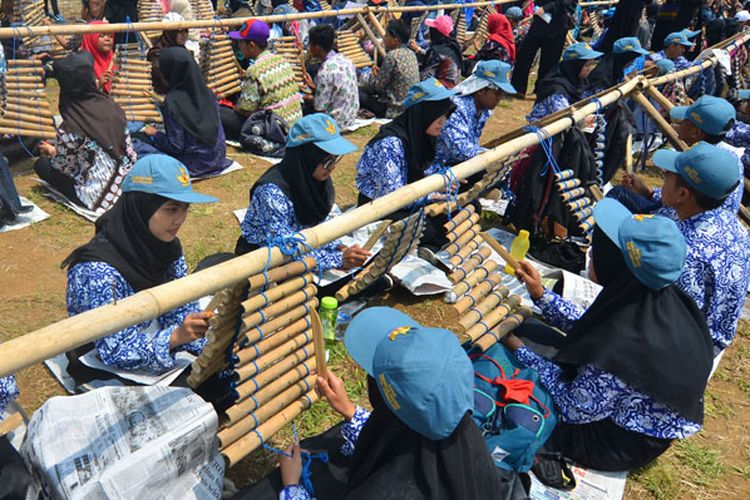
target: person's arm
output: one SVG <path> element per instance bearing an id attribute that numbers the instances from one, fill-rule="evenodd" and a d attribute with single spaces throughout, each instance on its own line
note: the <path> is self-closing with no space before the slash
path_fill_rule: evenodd
<path id="1" fill-rule="evenodd" d="M 540 274 L 537 269 L 524 260 L 520 260 L 518 269 L 515 274 L 518 280 L 524 283 L 531 298 L 538 307 L 540 308 L 545 319 L 550 325 L 558 328 L 566 332 L 570 331 L 583 314 L 585 313 L 585 309 L 561 297 L 557 294 L 545 288 L 542 283 Z"/>
<path id="2" fill-rule="evenodd" d="M 14 376 L 10 374 L 10 376 L 0 378 L 0 415 L 4 411 L 8 404 L 18 398 L 19 392 Z"/>
<path id="3" fill-rule="evenodd" d="M 391 84 L 392 76 L 395 66 L 395 60 L 393 56 L 389 54 L 386 57 L 377 75 L 373 77 L 371 76 L 368 82 L 368 89 L 376 93 L 382 94 L 386 91 L 387 87 Z"/>
<path id="4" fill-rule="evenodd" d="M 151 136 L 154 146 L 165 154 L 175 154 L 182 153 L 185 148 L 185 130 L 183 126 L 175 120 L 173 116 L 168 110 L 165 105 L 161 108 L 164 124 L 164 132 L 158 131 Z"/>
<path id="5" fill-rule="evenodd" d="M 342 435 L 345 441 L 341 448 L 342 454 L 346 456 L 353 455 L 360 433 L 371 413 L 360 406 L 354 405 L 348 396 L 343 381 L 330 370 L 327 371 L 327 379 L 319 376 L 316 382 L 316 390 L 322 397 L 326 399 L 330 406 L 346 420 L 341 429 Z"/>
<path id="6" fill-rule="evenodd" d="M 734 125 L 726 135 L 724 141 L 733 146 L 738 148 L 745 147 L 750 147 L 750 125 L 740 121 L 736 121 Z"/>
<path id="7" fill-rule="evenodd" d="M 559 93 L 555 93 L 547 97 L 540 102 L 534 105 L 531 112 L 525 117 L 530 124 L 536 122 L 549 115 L 557 112 L 570 106 L 570 103 L 564 95 Z"/>
<path id="8" fill-rule="evenodd" d="M 166 313 L 159 318 L 164 326 L 175 325 L 179 326 L 183 323 L 189 314 L 200 312 L 198 301 L 193 301 L 182 305 Z M 167 280 L 172 281 L 184 277 L 188 275 L 188 268 L 184 256 L 181 256 L 173 265 L 167 273 Z M 207 338 L 200 338 L 187 344 L 182 345 L 174 349 L 175 352 L 184 350 L 196 355 L 200 354 L 207 341 Z"/>
<path id="9" fill-rule="evenodd" d="M 174 358 L 171 352 L 173 344 L 181 345 L 194 336 L 192 331 L 187 331 L 184 325 L 171 325 L 151 333 L 148 328 L 151 322 L 148 322 L 126 328 L 109 336 L 96 341 L 96 346 L 101 360 L 106 364 L 129 370 L 142 369 L 160 373 L 174 366 Z M 68 312 L 73 315 L 113 303 L 117 300 L 133 294 L 133 290 L 120 273 L 106 262 L 85 262 L 75 266 L 68 272 Z"/>
<path id="10" fill-rule="evenodd" d="M 556 406 L 563 421 L 572 424 L 583 424 L 605 419 L 613 414 L 618 396 L 623 392 L 627 390 L 627 386 L 618 378 L 591 365 L 585 365 L 579 369 L 575 378 L 568 382 L 562 378 L 562 368 L 538 355 L 525 346 L 521 346 L 513 351 L 517 360 L 527 367 L 536 370 L 539 374 L 541 383 L 551 394 Z"/>
<path id="11" fill-rule="evenodd" d="M 462 114 L 454 113 L 446 123 L 442 130 L 438 139 L 438 150 L 442 150 L 450 154 L 451 163 L 458 162 L 462 162 L 472 158 L 486 151 L 486 148 L 482 147 L 473 138 L 469 128 L 469 123 L 466 117 Z"/>
<path id="12" fill-rule="evenodd" d="M 51 157 L 50 163 L 53 168 L 70 177 L 75 177 L 79 175 L 82 168 L 86 168 L 90 162 L 90 153 L 84 146 L 86 139 L 75 134 L 66 132 L 58 128 L 55 144 L 55 155 Z"/>

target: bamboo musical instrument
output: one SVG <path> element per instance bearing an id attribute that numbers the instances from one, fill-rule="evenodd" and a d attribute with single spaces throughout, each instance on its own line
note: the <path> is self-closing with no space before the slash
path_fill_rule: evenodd
<path id="1" fill-rule="evenodd" d="M 521 307 L 513 314 L 502 321 L 475 342 L 473 346 L 484 352 L 497 343 L 501 339 L 520 325 L 523 321 L 531 316 L 531 309 L 525 307 Z"/>
<path id="2" fill-rule="evenodd" d="M 505 262 L 511 266 L 514 270 L 518 270 L 520 267 L 519 261 L 514 257 L 493 237 L 487 232 L 483 232 L 479 234 L 487 244 L 505 260 Z"/>
<path id="3" fill-rule="evenodd" d="M 317 369 L 319 374 L 323 379 L 327 380 L 327 369 L 325 345 L 323 335 L 323 330 L 319 316 L 316 310 L 311 311 L 312 328 L 313 338 L 315 349 L 315 353 Z"/>

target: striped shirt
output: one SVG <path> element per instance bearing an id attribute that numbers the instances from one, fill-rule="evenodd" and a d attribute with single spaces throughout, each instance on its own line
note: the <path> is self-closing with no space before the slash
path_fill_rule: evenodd
<path id="1" fill-rule="evenodd" d="M 237 104 L 237 109 L 244 113 L 251 113 L 259 109 L 272 111 L 285 120 L 290 127 L 302 117 L 302 97 L 291 66 L 281 56 L 274 54 L 269 51 L 264 51 L 246 71 L 246 76 L 241 85 L 241 94 Z"/>

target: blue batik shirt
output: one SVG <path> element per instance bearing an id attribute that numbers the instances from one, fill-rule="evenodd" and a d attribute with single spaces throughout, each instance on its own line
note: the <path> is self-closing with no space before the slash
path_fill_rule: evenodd
<path id="1" fill-rule="evenodd" d="M 10 376 L 0 378 L 0 415 L 4 411 L 8 404 L 15 400 L 19 395 L 19 391 L 14 376 L 10 374 Z"/>
<path id="2" fill-rule="evenodd" d="M 746 148 L 741 158 L 742 164 L 750 166 L 750 124 L 740 121 L 736 121 L 732 129 L 728 133 L 725 138 L 725 141 L 738 148 Z M 741 185 L 739 189 L 743 189 Z"/>
<path id="3" fill-rule="evenodd" d="M 550 392 L 563 421 L 570 424 L 585 424 L 610 418 L 617 425 L 627 430 L 662 439 L 678 439 L 687 437 L 701 430 L 701 425 L 687 420 L 663 405 L 631 387 L 618 377 L 593 365 L 579 366 L 575 379 L 568 381 L 562 375 L 562 369 L 554 363 L 536 354 L 525 346 L 513 352 L 519 362 L 539 373 L 541 383 Z M 546 288 L 541 298 L 535 302 L 549 324 L 568 333 L 584 313 L 583 308 L 564 299 Z"/>
<path id="4" fill-rule="evenodd" d="M 675 71 L 679 71 L 687 68 L 691 66 L 691 62 L 683 56 L 676 57 L 678 58 L 671 59 L 675 66 Z M 663 59 L 669 59 L 666 55 L 664 50 L 660 51 L 649 56 L 651 60 L 656 61 Z"/>
<path id="5" fill-rule="evenodd" d="M 657 210 L 658 214 L 667 216 L 675 220 L 687 244 L 687 253 L 682 273 L 676 284 L 695 301 L 697 305 L 704 313 L 714 345 L 717 349 L 722 350 L 729 346 L 734 339 L 739 318 L 745 301 L 750 280 L 750 237 L 735 215 L 723 207 L 703 212 L 685 220 L 679 220 L 673 209 L 666 207 Z"/>
<path id="6" fill-rule="evenodd" d="M 343 456 L 352 456 L 355 450 L 356 442 L 362 430 L 370 415 L 370 412 L 361 407 L 357 406 L 354 414 L 351 420 L 344 423 L 341 428 L 342 437 L 344 438 L 344 442 L 340 450 Z M 290 485 L 284 487 L 279 496 L 279 500 L 310 500 L 312 496 L 300 485 Z"/>
<path id="7" fill-rule="evenodd" d="M 240 225 L 243 238 L 249 243 L 265 247 L 273 237 L 287 237 L 295 235 L 310 226 L 304 226 L 299 222 L 295 212 L 293 203 L 275 183 L 265 183 L 254 189 L 251 201 L 245 216 Z M 339 249 L 341 243 L 336 240 L 311 251 L 308 255 L 315 258 L 319 269 L 323 271 L 343 267 L 343 251 Z"/>
<path id="8" fill-rule="evenodd" d="M 564 109 L 570 106 L 570 103 L 566 95 L 559 93 L 554 93 L 545 98 L 541 102 L 535 103 L 530 113 L 526 117 L 526 119 L 530 124 L 540 120 L 546 116 Z"/>
<path id="9" fill-rule="evenodd" d="M 97 340 L 95 344 L 100 358 L 105 364 L 128 370 L 141 369 L 158 373 L 174 367 L 174 353 L 183 350 L 198 355 L 206 343 L 206 339 L 200 339 L 170 351 L 170 338 L 173 331 L 182 324 L 188 314 L 199 311 L 197 302 L 190 302 L 164 314 L 155 320 L 132 326 L 106 337 Z M 135 294 L 135 290 L 125 279 L 119 271 L 106 262 L 84 262 L 74 265 L 68 272 L 67 295 L 67 309 L 70 317 L 109 304 Z M 186 276 L 188 271 L 184 257 L 180 257 L 171 267 L 166 275 L 169 281 Z"/>
<path id="10" fill-rule="evenodd" d="M 488 110 L 478 111 L 473 95 L 453 97 L 456 109 L 446 122 L 437 140 L 435 160 L 435 165 L 438 169 L 443 166 L 452 166 L 472 158 L 487 150 L 478 144 L 485 125 L 492 113 Z"/>
<path id="11" fill-rule="evenodd" d="M 368 144 L 365 148 L 357 164 L 356 184 L 359 191 L 370 199 L 376 199 L 392 192 L 406 184 L 408 176 L 407 172 L 408 168 L 405 149 L 402 140 L 394 136 L 388 136 L 374 143 Z"/>

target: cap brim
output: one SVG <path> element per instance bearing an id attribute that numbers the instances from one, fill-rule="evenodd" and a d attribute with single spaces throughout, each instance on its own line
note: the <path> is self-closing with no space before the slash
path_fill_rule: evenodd
<path id="1" fill-rule="evenodd" d="M 738 91 L 738 98 L 742 100 L 746 100 L 750 99 L 750 89 L 744 89 Z"/>
<path id="2" fill-rule="evenodd" d="M 680 153 L 676 151 L 668 149 L 660 149 L 653 154 L 652 161 L 658 168 L 674 173 L 678 173 L 675 162 L 677 157 Z"/>
<path id="3" fill-rule="evenodd" d="M 219 201 L 219 199 L 215 197 L 195 192 L 180 194 L 166 193 L 156 193 L 161 196 L 175 201 L 193 204 L 214 203 Z"/>
<path id="4" fill-rule="evenodd" d="M 700 34 L 701 32 L 700 30 L 694 31 L 688 30 L 685 32 L 688 38 L 692 38 Z"/>
<path id="5" fill-rule="evenodd" d="M 687 118 L 688 108 L 687 106 L 674 106 L 670 111 L 670 118 L 677 120 L 683 120 Z"/>
<path id="6" fill-rule="evenodd" d="M 327 141 L 314 142 L 314 144 L 330 154 L 338 156 L 351 153 L 357 150 L 357 146 L 340 136 Z"/>
<path id="7" fill-rule="evenodd" d="M 241 33 L 240 31 L 230 31 L 228 34 L 228 35 L 231 39 L 238 40 L 243 40 L 244 38 Z"/>
<path id="8" fill-rule="evenodd" d="M 637 49 L 634 49 L 633 51 L 639 54 L 644 55 L 649 55 L 650 53 L 648 50 L 641 48 Z"/>
<path id="9" fill-rule="evenodd" d="M 679 44 L 687 47 L 691 47 L 694 46 L 694 43 L 689 41 L 679 41 L 681 42 L 676 42 L 679 43 Z"/>
<path id="10" fill-rule="evenodd" d="M 593 212 L 594 219 L 596 224 L 618 248 L 620 248 L 619 239 L 619 229 L 623 222 L 631 217 L 632 213 L 623 205 L 618 201 L 612 198 L 605 198 L 595 204 Z"/>
<path id="11" fill-rule="evenodd" d="M 499 82 L 494 84 L 506 93 L 512 94 L 516 94 L 517 92 L 515 88 L 508 82 Z"/>
<path id="12" fill-rule="evenodd" d="M 591 51 L 581 56 L 579 59 L 588 60 L 596 59 L 600 57 L 604 54 L 603 52 L 595 51 Z"/>
<path id="13" fill-rule="evenodd" d="M 370 375 L 373 376 L 373 360 L 376 348 L 380 342 L 390 334 L 394 329 L 405 326 L 414 327 L 421 326 L 406 314 L 390 307 L 372 307 L 364 310 L 353 318 L 346 330 L 344 342 L 347 350 L 352 359 Z"/>

